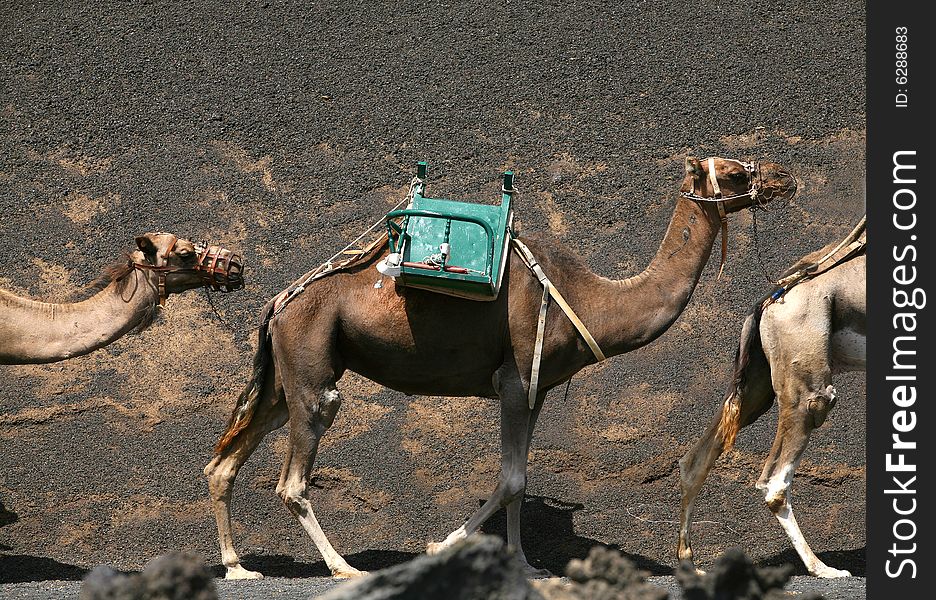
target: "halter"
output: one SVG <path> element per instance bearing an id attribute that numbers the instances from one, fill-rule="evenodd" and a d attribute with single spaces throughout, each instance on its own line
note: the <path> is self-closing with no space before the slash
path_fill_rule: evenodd
<path id="1" fill-rule="evenodd" d="M 721 260 L 717 279 L 721 276 L 725 265 L 727 254 L 727 215 L 724 202 L 742 198 L 748 198 L 754 202 L 758 203 L 758 197 L 763 195 L 761 191 L 763 183 L 760 167 L 757 162 L 746 162 L 734 159 L 727 159 L 740 165 L 748 172 L 749 188 L 745 192 L 724 197 L 717 180 L 715 165 L 716 157 L 708 157 L 708 177 L 713 190 L 713 196 L 707 197 L 696 192 L 696 180 L 693 178 L 693 189 L 689 192 L 681 192 L 682 197 L 698 202 L 715 202 L 717 207 L 721 223 Z M 769 199 L 766 195 L 765 201 Z"/>
<path id="2" fill-rule="evenodd" d="M 204 242 L 195 245 L 195 250 L 198 255 L 198 260 L 195 267 L 158 266 L 147 263 L 141 263 L 130 260 L 129 265 L 134 269 L 153 272 L 157 273 L 157 285 L 160 306 L 164 306 L 168 294 L 166 290 L 166 278 L 169 273 L 196 274 L 201 278 L 203 286 L 224 292 L 231 292 L 244 287 L 243 272 L 243 262 L 240 256 L 228 250 L 217 245 L 209 245 Z M 166 261 L 178 242 L 178 237 L 173 235 L 173 240 L 162 254 L 162 258 Z"/>

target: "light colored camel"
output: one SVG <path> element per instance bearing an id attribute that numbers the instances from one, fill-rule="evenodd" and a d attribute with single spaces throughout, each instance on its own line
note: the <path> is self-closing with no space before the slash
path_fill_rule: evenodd
<path id="1" fill-rule="evenodd" d="M 471 301 L 388 283 L 376 288 L 375 264 L 387 253 L 384 246 L 365 256 L 359 265 L 311 283 L 286 309 L 274 315 L 274 305 L 298 284 L 293 284 L 263 308 L 253 375 L 239 399 L 215 455 L 205 469 L 219 533 L 219 541 L 227 578 L 261 577 L 241 566 L 233 543 L 230 506 L 235 475 L 265 435 L 290 421 L 288 450 L 277 489 L 277 493 L 310 536 L 335 577 L 359 575 L 331 546 L 316 518 L 306 493 L 319 441 L 334 420 L 342 400 L 335 384 L 346 369 L 406 394 L 500 398 L 501 469 L 497 488 L 481 508 L 440 544 L 429 545 L 432 552 L 473 534 L 499 508 L 507 508 L 508 540 L 527 569 L 531 570 L 520 544 L 520 515 L 531 436 L 546 393 L 596 359 L 563 312 L 554 309 L 547 314 L 538 392 L 532 410 L 527 399 L 542 287 L 518 256 L 512 252 L 499 297 L 491 302 Z M 775 197 L 793 197 L 796 179 L 775 163 L 756 164 L 716 158 L 705 161 L 687 158 L 686 172 L 665 237 L 650 265 L 641 274 L 618 282 L 593 274 L 565 249 L 537 237 L 523 239 L 541 266 L 581 318 L 608 357 L 646 345 L 665 332 L 685 308 L 707 260 L 726 214 Z"/>
<path id="2" fill-rule="evenodd" d="M 226 292 L 243 286 L 241 259 L 228 250 L 215 246 L 197 245 L 168 233 L 148 233 L 136 238 L 137 249 L 110 267 L 93 287 L 97 293 L 82 302 L 58 304 L 34 301 L 0 290 L 0 364 L 26 364 L 55 362 L 86 354 L 111 343 L 138 326 L 146 326 L 153 318 L 157 305 L 165 301 L 166 295 L 208 285 Z"/>
<path id="3" fill-rule="evenodd" d="M 734 380 L 719 412 L 702 436 L 680 460 L 681 489 L 682 495 L 678 555 L 680 560 L 691 560 L 690 527 L 695 500 L 709 472 L 720 454 L 730 448 L 739 429 L 752 423 L 770 408 L 775 398 L 779 406 L 779 418 L 775 439 L 756 487 L 764 492 L 767 505 L 776 517 L 811 574 L 820 577 L 850 577 L 850 572 L 826 566 L 811 550 L 794 517 L 790 494 L 792 480 L 812 430 L 821 425 L 836 402 L 836 392 L 830 381 L 834 373 L 865 370 L 866 303 L 866 263 L 862 239 L 848 245 L 854 249 L 843 261 L 813 277 L 804 280 L 782 294 L 773 294 L 757 302 L 744 321 L 734 364 Z M 834 243 L 803 258 L 787 272 L 787 276 L 810 272 L 810 266 L 829 254 L 838 244 Z"/>

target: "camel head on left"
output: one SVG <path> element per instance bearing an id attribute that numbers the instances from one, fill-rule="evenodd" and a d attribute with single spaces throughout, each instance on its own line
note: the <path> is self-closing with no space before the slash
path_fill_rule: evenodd
<path id="1" fill-rule="evenodd" d="M 244 287 L 244 266 L 242 258 L 230 250 L 217 245 L 193 242 L 170 233 L 156 232 L 149 232 L 135 238 L 137 249 L 130 254 L 131 267 L 144 271 L 156 273 L 161 301 L 165 300 L 166 296 L 199 287 L 207 287 L 224 292 L 234 291 Z"/>

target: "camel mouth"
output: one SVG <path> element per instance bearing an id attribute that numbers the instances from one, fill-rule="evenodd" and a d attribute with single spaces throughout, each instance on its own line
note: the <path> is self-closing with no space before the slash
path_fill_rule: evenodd
<path id="1" fill-rule="evenodd" d="M 770 173 L 769 178 L 759 194 L 760 204 L 764 202 L 778 199 L 782 199 L 788 201 L 792 200 L 798 191 L 799 183 L 796 177 L 792 174 L 784 170 L 776 169 Z"/>
<path id="2" fill-rule="evenodd" d="M 200 275 L 204 286 L 226 293 L 244 288 L 244 262 L 241 256 L 226 248 L 216 245 L 210 245 L 203 243 L 195 247 L 199 255 L 198 265 L 194 269 Z"/>
<path id="3" fill-rule="evenodd" d="M 799 183 L 796 177 L 790 173 L 779 169 L 777 175 L 783 180 L 783 184 L 781 186 L 782 191 L 786 196 L 788 200 L 793 198 L 797 194 Z"/>

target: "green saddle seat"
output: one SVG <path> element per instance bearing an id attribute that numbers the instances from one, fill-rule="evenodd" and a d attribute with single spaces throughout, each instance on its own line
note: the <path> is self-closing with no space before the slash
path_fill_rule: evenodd
<path id="1" fill-rule="evenodd" d="M 511 204 L 513 173 L 505 172 L 500 206 L 426 197 L 425 190 L 426 163 L 420 162 L 412 201 L 408 207 L 387 213 L 387 224 L 390 241 L 390 258 L 397 284 L 475 300 L 490 301 L 497 298 L 509 249 L 511 224 L 513 216 Z"/>

